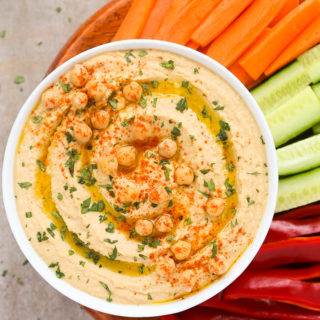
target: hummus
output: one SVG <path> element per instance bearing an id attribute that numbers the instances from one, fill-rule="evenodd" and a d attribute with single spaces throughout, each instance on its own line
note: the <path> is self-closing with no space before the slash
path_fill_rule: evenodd
<path id="1" fill-rule="evenodd" d="M 268 173 L 263 138 L 253 117 L 240 97 L 228 83 L 207 68 L 179 55 L 157 50 L 107 52 L 76 65 L 62 76 L 45 91 L 27 121 L 18 146 L 15 162 L 15 190 L 18 212 L 26 234 L 31 244 L 56 275 L 73 286 L 94 296 L 119 303 L 142 304 L 181 298 L 187 294 L 201 289 L 225 273 L 253 240 L 265 209 L 267 199 Z"/>

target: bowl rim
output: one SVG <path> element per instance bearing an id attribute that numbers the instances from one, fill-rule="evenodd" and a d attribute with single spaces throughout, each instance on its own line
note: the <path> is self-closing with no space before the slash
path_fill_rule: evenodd
<path id="1" fill-rule="evenodd" d="M 206 55 L 184 46 L 159 40 L 142 40 L 125 40 L 101 45 L 83 52 L 65 62 L 53 71 L 40 82 L 28 97 L 18 114 L 10 132 L 5 151 L 2 172 L 3 199 L 6 213 L 12 232 L 21 250 L 32 266 L 51 286 L 70 299 L 89 308 L 102 312 L 118 316 L 137 317 L 145 317 L 158 316 L 180 312 L 202 303 L 220 292 L 235 280 L 247 267 L 256 255 L 264 240 L 271 224 L 276 204 L 278 185 L 278 173 L 276 151 L 270 130 L 263 114 L 252 96 L 242 83 L 229 71 L 217 62 Z M 31 111 L 37 102 L 42 92 L 48 87 L 60 76 L 75 64 L 107 51 L 126 50 L 134 50 L 136 49 L 153 49 L 167 51 L 183 56 L 206 67 L 224 79 L 242 98 L 255 119 L 264 140 L 268 167 L 268 197 L 266 209 L 254 239 L 225 275 L 206 287 L 182 300 L 146 305 L 129 305 L 113 303 L 93 296 L 73 287 L 65 281 L 58 279 L 41 258 L 29 242 L 20 221 L 16 206 L 14 194 L 14 159 L 19 138 L 26 121 Z"/>

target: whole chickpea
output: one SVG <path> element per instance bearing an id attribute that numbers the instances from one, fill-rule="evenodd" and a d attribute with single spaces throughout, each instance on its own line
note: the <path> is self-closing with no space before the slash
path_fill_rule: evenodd
<path id="1" fill-rule="evenodd" d="M 176 154 L 177 150 L 177 145 L 175 141 L 171 139 L 167 138 L 168 139 L 164 139 L 158 146 L 158 151 L 160 155 L 161 156 L 165 158 L 170 158 L 174 156 Z"/>
<path id="2" fill-rule="evenodd" d="M 227 270 L 227 267 L 224 261 L 218 256 L 215 258 L 210 258 L 208 261 L 208 269 L 211 274 L 216 275 L 220 275 L 224 274 Z"/>
<path id="3" fill-rule="evenodd" d="M 123 87 L 123 94 L 124 98 L 131 102 L 139 102 L 140 99 L 142 94 L 142 87 L 135 81 L 133 81 Z"/>
<path id="4" fill-rule="evenodd" d="M 102 110 L 101 110 L 94 112 L 91 116 L 91 123 L 94 128 L 100 130 L 105 129 L 108 125 L 110 120 L 110 116 L 108 111 Z"/>
<path id="5" fill-rule="evenodd" d="M 151 191 L 149 193 L 149 197 L 148 197 L 151 202 L 151 203 L 158 204 L 158 205 L 166 202 L 169 201 L 169 196 L 167 192 L 162 185 L 155 185 Z"/>
<path id="6" fill-rule="evenodd" d="M 176 183 L 180 185 L 189 185 L 193 182 L 194 178 L 194 174 L 191 168 L 185 165 L 179 165 L 176 169 L 174 174 Z"/>
<path id="7" fill-rule="evenodd" d="M 171 231 L 173 227 L 173 223 L 172 218 L 168 215 L 161 215 L 157 220 L 155 223 L 155 227 L 157 230 L 158 231 L 162 233 L 170 232 Z"/>
<path id="8" fill-rule="evenodd" d="M 88 74 L 87 70 L 84 66 L 80 64 L 76 64 L 73 68 L 70 75 L 70 79 L 73 85 L 77 86 L 75 87 L 80 87 L 84 86 L 88 79 Z"/>
<path id="9" fill-rule="evenodd" d="M 153 223 L 149 220 L 144 219 L 140 219 L 136 221 L 135 228 L 136 233 L 141 236 L 147 236 L 151 234 L 153 229 Z"/>
<path id="10" fill-rule="evenodd" d="M 52 109 L 59 106 L 60 95 L 58 92 L 54 92 L 54 90 L 53 89 L 49 89 L 44 92 L 43 93 L 41 97 L 41 102 L 44 107 L 48 109 Z"/>
<path id="11" fill-rule="evenodd" d="M 183 286 L 185 290 L 191 291 L 191 290 L 195 285 L 197 280 L 195 271 L 188 269 L 183 271 L 179 278 L 179 282 L 181 286 Z"/>
<path id="12" fill-rule="evenodd" d="M 72 107 L 77 110 L 85 108 L 88 102 L 88 97 L 86 93 L 80 92 L 75 92 L 72 96 L 71 101 Z"/>
<path id="13" fill-rule="evenodd" d="M 127 187 L 120 190 L 118 194 L 119 198 L 119 200 L 123 203 L 127 203 L 137 201 L 139 198 L 139 190 L 136 186 L 132 185 L 131 186 L 127 186 Z"/>
<path id="14" fill-rule="evenodd" d="M 153 127 L 148 122 L 142 121 L 136 120 L 138 121 L 134 121 L 133 126 L 133 137 L 134 139 L 139 141 L 143 141 L 153 136 Z"/>
<path id="15" fill-rule="evenodd" d="M 226 205 L 226 203 L 224 199 L 218 198 L 214 197 L 216 198 L 211 198 L 207 201 L 206 208 L 206 212 L 207 212 L 209 216 L 216 217 L 220 216 L 222 213 Z"/>
<path id="16" fill-rule="evenodd" d="M 90 139 L 92 135 L 92 131 L 90 127 L 86 124 L 82 122 L 78 122 L 80 123 L 75 123 L 73 126 L 73 135 L 77 142 L 81 144 L 86 144 Z"/>
<path id="17" fill-rule="evenodd" d="M 101 100 L 105 96 L 107 92 L 107 88 L 105 84 L 102 83 L 97 81 L 92 80 L 87 83 L 87 87 L 88 91 L 87 92 L 89 97 L 93 98 L 96 102 L 97 101 Z"/>
<path id="18" fill-rule="evenodd" d="M 116 151 L 116 156 L 119 164 L 126 167 L 130 167 L 131 166 L 135 163 L 137 154 L 135 147 L 131 146 L 125 146 L 118 148 Z"/>
<path id="19" fill-rule="evenodd" d="M 108 175 L 112 175 L 112 176 L 116 174 L 118 167 L 118 162 L 116 157 L 112 155 L 102 157 L 99 163 L 101 169 L 104 174 Z"/>
<path id="20" fill-rule="evenodd" d="M 172 258 L 166 257 L 159 259 L 159 261 L 156 266 L 156 273 L 161 277 L 165 278 L 169 278 L 175 271 L 176 267 L 175 262 Z"/>
<path id="21" fill-rule="evenodd" d="M 117 110 L 115 111 L 119 111 L 126 107 L 126 101 L 124 97 L 120 96 L 118 97 L 117 95 L 115 99 L 117 100 Z"/>
<path id="22" fill-rule="evenodd" d="M 175 244 L 171 246 L 171 250 L 173 253 L 176 260 L 184 260 L 188 258 L 190 256 L 191 252 L 191 244 L 188 242 L 181 240 L 180 240 L 175 243 Z"/>

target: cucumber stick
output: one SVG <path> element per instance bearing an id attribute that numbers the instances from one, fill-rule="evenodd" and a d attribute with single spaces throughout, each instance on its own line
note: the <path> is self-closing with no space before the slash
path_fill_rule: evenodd
<path id="1" fill-rule="evenodd" d="M 312 83 L 317 83 L 320 79 L 320 44 L 319 44 L 307 51 L 301 55 L 297 58 L 298 62 L 302 64 L 306 70 L 310 78 Z"/>
<path id="2" fill-rule="evenodd" d="M 318 83 L 312 86 L 312 90 L 314 91 L 320 101 L 320 83 Z M 312 129 L 314 134 L 319 134 L 320 132 L 320 123 L 319 123 L 314 126 L 313 127 Z"/>
<path id="3" fill-rule="evenodd" d="M 310 171 L 292 176 L 284 179 L 280 179 L 279 184 L 278 199 L 277 201 L 276 212 L 279 212 L 291 209 L 296 207 L 301 206 L 320 200 L 320 168 L 317 168 Z"/>
<path id="4" fill-rule="evenodd" d="M 296 61 L 291 64 L 273 76 L 251 91 L 251 93 L 262 110 L 265 115 L 267 115 L 293 96 L 298 92 L 308 86 L 312 82 L 305 68 L 299 63 Z"/>
<path id="5" fill-rule="evenodd" d="M 277 152 L 279 175 L 288 175 L 297 173 L 301 172 L 320 166 L 320 135 L 316 135 L 311 137 L 278 149 Z"/>
<path id="6" fill-rule="evenodd" d="M 266 118 L 273 136 L 276 148 L 308 129 L 320 121 L 320 102 L 310 86 L 308 86 L 267 116 Z"/>

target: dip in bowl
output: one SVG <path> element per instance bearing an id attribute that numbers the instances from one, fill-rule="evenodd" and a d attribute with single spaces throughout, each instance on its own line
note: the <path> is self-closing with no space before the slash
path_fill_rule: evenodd
<path id="1" fill-rule="evenodd" d="M 178 45 L 152 40 L 133 40 L 104 45 L 85 52 L 65 63 L 44 79 L 31 95 L 20 112 L 10 135 L 5 157 L 3 175 L 5 204 L 11 227 L 21 248 L 30 262 L 41 275 L 58 290 L 74 300 L 97 310 L 124 316 L 151 316 L 177 312 L 198 304 L 219 292 L 237 277 L 251 261 L 262 243 L 270 225 L 276 200 L 277 174 L 275 151 L 270 133 L 262 114 L 247 90 L 224 68 L 206 56 Z"/>

